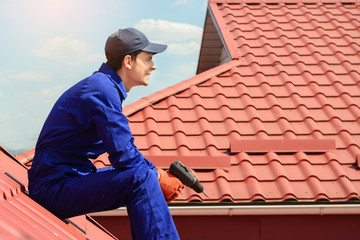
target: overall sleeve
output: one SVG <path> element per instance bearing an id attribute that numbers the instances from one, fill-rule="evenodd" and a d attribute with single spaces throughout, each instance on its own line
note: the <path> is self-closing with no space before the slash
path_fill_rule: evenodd
<path id="1" fill-rule="evenodd" d="M 112 165 L 117 168 L 128 168 L 140 166 L 146 166 L 155 169 L 155 167 L 151 162 L 144 158 L 134 144 L 134 139 L 130 130 L 127 118 L 122 112 L 122 101 L 118 90 L 112 81 L 107 78 L 99 76 L 89 79 L 89 83 L 82 89 L 81 96 L 83 103 L 83 108 L 85 113 L 83 121 L 86 128 L 92 131 L 96 131 L 104 146 L 109 155 L 109 159 Z"/>

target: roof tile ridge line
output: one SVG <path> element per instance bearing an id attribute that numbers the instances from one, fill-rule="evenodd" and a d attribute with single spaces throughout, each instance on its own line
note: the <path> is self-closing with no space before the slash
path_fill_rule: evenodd
<path id="1" fill-rule="evenodd" d="M 209 2 L 208 6 L 208 10 L 215 27 L 216 28 L 224 47 L 226 51 L 231 58 L 232 59 L 241 59 L 241 55 L 238 48 L 235 43 L 234 39 L 231 34 L 230 30 L 227 26 L 219 9 L 218 8 L 216 3 L 213 3 Z"/>
<path id="2" fill-rule="evenodd" d="M 198 74 L 193 77 L 176 84 L 154 93 L 135 102 L 124 107 L 123 110 L 123 114 L 126 116 L 130 115 L 147 107 L 151 105 L 155 102 L 159 101 L 184 90 L 189 88 L 194 85 L 196 85 L 214 76 L 222 74 L 224 72 L 228 71 L 232 68 L 239 65 L 241 61 L 235 60 L 231 61 L 223 64 Z"/>

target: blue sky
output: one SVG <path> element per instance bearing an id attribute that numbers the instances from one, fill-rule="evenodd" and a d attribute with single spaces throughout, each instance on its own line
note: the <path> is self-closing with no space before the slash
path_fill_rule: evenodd
<path id="1" fill-rule="evenodd" d="M 134 27 L 139 29 L 146 34 L 150 41 L 169 45 L 167 51 L 153 57 L 158 70 L 152 73 L 149 86 L 145 87 L 135 87 L 129 92 L 129 96 L 124 105 L 130 104 L 143 97 L 187 79 L 195 75 L 207 6 L 207 0 L 137 0 L 131 1 L 103 0 L 0 0 L 0 52 L 1 56 L 0 69 L 0 145 L 15 154 L 34 148 L 43 123 L 57 98 L 69 87 L 96 71 L 105 60 L 104 45 L 108 36 L 119 28 Z"/>

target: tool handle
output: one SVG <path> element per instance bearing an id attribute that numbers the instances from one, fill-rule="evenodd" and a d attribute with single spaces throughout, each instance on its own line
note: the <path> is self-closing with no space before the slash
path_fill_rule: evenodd
<path id="1" fill-rule="evenodd" d="M 169 169 L 170 173 L 176 177 L 185 185 L 191 188 L 197 192 L 199 193 L 203 192 L 203 188 L 204 189 L 202 185 L 198 180 L 194 174 L 183 164 L 179 161 L 176 161 L 171 164 Z"/>

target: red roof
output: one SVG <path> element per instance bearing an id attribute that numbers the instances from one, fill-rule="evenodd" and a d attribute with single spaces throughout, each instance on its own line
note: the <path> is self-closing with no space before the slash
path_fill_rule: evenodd
<path id="1" fill-rule="evenodd" d="M 359 200 L 360 190 L 360 171 L 356 161 L 360 156 L 360 6 L 359 1 L 340 2 L 335 0 L 323 1 L 311 0 L 307 1 L 227 0 L 210 0 L 205 26 L 199 64 L 199 75 L 145 98 L 125 108 L 136 143 L 141 152 L 160 167 L 169 166 L 172 161 L 179 160 L 185 162 L 196 171 L 210 198 L 188 189 L 179 197 L 179 201 L 199 200 L 205 202 L 220 202 L 226 200 L 233 202 L 249 202 L 262 199 L 267 202 L 291 200 L 313 202 L 319 200 L 338 201 Z M 105 159 L 99 159 L 96 164 L 103 167 Z M 210 66 L 222 62 L 228 62 L 216 67 Z"/>
<path id="2" fill-rule="evenodd" d="M 177 201 L 186 202 L 196 200 L 215 203 L 226 201 L 237 203 L 259 200 L 267 202 L 279 202 L 290 200 L 301 202 L 314 202 L 318 200 L 333 202 L 360 200 L 360 111 L 360 1 L 316 0 L 239 0 L 210 0 L 205 24 L 197 76 L 144 98 L 124 108 L 138 149 L 159 167 L 167 168 L 174 160 L 179 160 L 195 170 L 210 198 L 186 188 Z M 94 161 L 97 168 L 110 165 L 105 154 Z"/>
<path id="3" fill-rule="evenodd" d="M 7 151 L 0 147 L 0 239 L 67 239 L 71 240 L 78 239 L 116 239 L 98 224 L 90 217 L 85 215 L 69 219 L 65 221 L 61 220 L 52 214 L 28 197 L 26 189 L 27 187 L 27 168 L 19 162 Z"/>

